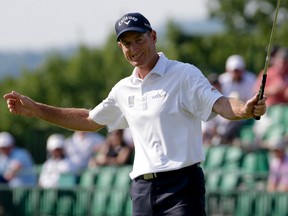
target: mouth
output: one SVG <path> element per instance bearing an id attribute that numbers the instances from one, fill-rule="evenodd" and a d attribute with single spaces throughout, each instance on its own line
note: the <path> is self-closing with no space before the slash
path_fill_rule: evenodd
<path id="1" fill-rule="evenodd" d="M 144 54 L 144 52 L 141 53 L 136 55 L 132 55 L 132 59 L 135 60 L 137 60 L 141 58 Z"/>

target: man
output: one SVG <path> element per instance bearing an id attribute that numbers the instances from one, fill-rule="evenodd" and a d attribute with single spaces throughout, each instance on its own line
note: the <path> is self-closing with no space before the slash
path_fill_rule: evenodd
<path id="1" fill-rule="evenodd" d="M 267 106 L 268 108 L 274 105 L 284 104 L 288 104 L 288 48 L 282 47 L 277 50 L 274 57 L 273 58 L 273 63 L 268 69 L 267 73 L 268 79 L 266 80 L 265 91 L 265 95 L 267 95 L 268 96 L 267 101 Z M 260 91 L 259 90 L 262 80 L 263 72 L 262 70 L 258 77 L 254 87 L 254 92 Z"/>
<path id="2" fill-rule="evenodd" d="M 102 135 L 98 133 L 83 131 L 75 131 L 71 136 L 66 139 L 64 147 L 67 157 L 73 162 L 75 170 L 79 170 L 77 171 L 80 172 L 86 168 L 87 168 L 89 161 L 92 157 L 95 152 L 97 152 L 101 145 L 105 140 L 105 136 Z"/>
<path id="3" fill-rule="evenodd" d="M 24 149 L 16 147 L 14 137 L 10 133 L 6 132 L 1 132 L 0 135 L 0 183 L 6 183 L 11 187 L 32 186 L 36 184 L 36 176 L 33 170 L 34 163 L 32 158 L 30 154 Z"/>
<path id="4" fill-rule="evenodd" d="M 239 97 L 239 99 L 245 102 L 249 99 L 254 95 L 254 92 L 250 89 L 253 89 L 253 87 L 256 81 L 256 75 L 249 71 L 247 71 L 245 62 L 242 56 L 240 55 L 232 55 L 227 58 L 227 59 L 225 67 L 226 71 L 219 76 L 219 81 L 222 87 L 222 92 L 224 96 L 231 97 L 229 96 Z"/>
<path id="5" fill-rule="evenodd" d="M 46 160 L 43 164 L 40 174 L 38 183 L 41 187 L 46 188 L 56 188 L 59 186 L 59 182 L 61 175 L 61 174 L 70 173 L 75 173 L 76 171 L 75 165 L 66 155 L 64 145 L 65 147 L 65 137 L 61 134 L 55 134 L 57 133 L 50 135 L 47 140 L 47 148 L 48 156 Z M 76 179 L 76 174 L 75 177 Z"/>
<path id="6" fill-rule="evenodd" d="M 269 166 L 269 174 L 267 182 L 267 190 L 270 192 L 288 192 L 288 156 L 286 152 L 286 140 L 283 139 L 275 141 L 268 143 L 268 147 L 269 147 L 272 154 Z"/>
<path id="7" fill-rule="evenodd" d="M 135 147 L 135 155 L 133 169 L 129 176 L 134 180 L 131 187 L 131 194 L 133 206 L 133 215 L 205 215 L 205 185 L 203 172 L 198 164 L 205 159 L 202 144 L 201 120 L 207 121 L 216 114 L 232 120 L 246 119 L 263 115 L 266 109 L 265 100 L 257 101 L 257 94 L 245 103 L 235 99 L 225 97 L 215 89 L 195 66 L 167 59 L 163 53 L 157 53 L 156 49 L 157 35 L 146 18 L 138 13 L 129 13 L 120 18 L 115 25 L 118 45 L 129 63 L 135 67 L 132 75 L 119 81 L 111 91 L 106 99 L 92 110 L 71 108 L 60 108 L 40 103 L 18 93 L 12 92 L 5 95 L 10 113 L 38 118 L 69 129 L 86 131 L 96 131 L 106 126 L 109 131 L 130 127 Z"/>
<path id="8" fill-rule="evenodd" d="M 102 144 L 99 149 L 94 156 L 90 159 L 89 164 L 90 167 L 105 166 L 117 165 L 117 166 L 129 164 L 132 151 L 131 147 L 127 145 L 123 138 L 124 130 L 120 129 L 119 130 L 115 130 L 109 133 L 108 134 L 106 139 Z"/>

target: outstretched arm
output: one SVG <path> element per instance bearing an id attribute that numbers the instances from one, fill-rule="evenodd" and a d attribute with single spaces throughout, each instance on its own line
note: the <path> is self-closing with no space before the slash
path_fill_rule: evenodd
<path id="1" fill-rule="evenodd" d="M 245 103 L 235 98 L 231 98 L 223 97 L 219 98 L 215 103 L 213 107 L 213 111 L 219 114 L 223 117 L 230 120 L 237 120 L 253 118 L 257 116 L 262 116 L 266 111 L 266 97 L 258 101 L 258 94 L 256 94 L 256 95 Z"/>
<path id="2" fill-rule="evenodd" d="M 73 130 L 86 131 L 96 131 L 104 127 L 103 125 L 99 125 L 89 118 L 89 110 L 85 109 L 75 108 L 63 108 L 51 106 L 34 101 L 28 97 L 20 94 L 14 91 L 4 95 L 4 98 L 7 102 L 7 106 L 10 112 L 14 114 L 29 117 L 34 117 L 65 128 Z"/>

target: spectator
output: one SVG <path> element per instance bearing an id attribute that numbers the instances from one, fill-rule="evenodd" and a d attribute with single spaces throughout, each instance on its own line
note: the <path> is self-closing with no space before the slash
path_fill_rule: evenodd
<path id="1" fill-rule="evenodd" d="M 234 144 L 235 138 L 239 137 L 239 130 L 242 126 L 244 122 L 245 121 L 231 121 L 222 117 L 222 116 L 218 115 L 211 120 L 206 122 L 202 122 L 203 134 L 203 144 L 206 145 L 230 144 Z M 219 83 L 218 75 L 214 73 L 210 73 L 207 77 L 210 83 L 220 92 L 222 92 L 222 86 L 220 82 Z"/>
<path id="2" fill-rule="evenodd" d="M 269 117 L 269 111 L 273 106 L 278 105 L 288 105 L 288 48 L 279 48 L 276 53 L 273 59 L 273 64 L 268 68 L 267 72 L 267 76 L 265 88 L 264 93 L 267 97 L 267 105 L 268 115 L 261 116 L 261 121 L 256 121 L 253 127 L 254 132 L 258 142 L 262 146 L 262 140 L 265 135 L 274 121 L 273 117 Z M 261 72 L 254 87 L 254 91 L 258 93 L 262 80 L 263 72 Z"/>
<path id="3" fill-rule="evenodd" d="M 274 146 L 272 148 L 271 146 L 272 155 L 273 153 L 270 163 L 269 174 L 268 178 L 267 189 L 270 192 L 278 191 L 281 192 L 288 192 L 288 156 L 285 152 L 286 148 L 284 140 L 279 140 L 281 141 L 276 142 Z"/>
<path id="4" fill-rule="evenodd" d="M 105 141 L 105 137 L 99 134 L 100 133 L 89 132 L 79 131 L 75 131 L 72 136 L 67 139 L 65 143 L 65 150 L 67 155 L 73 163 L 78 171 L 80 171 L 84 169 L 88 166 L 88 163 L 92 156 L 95 151 L 97 151 L 101 144 Z"/>
<path id="5" fill-rule="evenodd" d="M 35 185 L 37 180 L 36 175 L 33 170 L 34 163 L 31 156 L 28 151 L 24 149 L 16 147 L 14 137 L 10 133 L 6 132 L 1 132 L 0 135 L 0 183 L 6 183 L 12 187 L 27 186 L 31 186 Z"/>
<path id="6" fill-rule="evenodd" d="M 228 57 L 226 61 L 226 65 L 225 66 L 226 72 L 219 75 L 219 81 L 221 85 L 221 89 L 224 96 L 237 98 L 245 102 L 255 94 L 252 89 L 255 84 L 256 80 L 256 75 L 246 69 L 246 65 L 244 60 L 241 55 L 234 54 Z M 247 120 L 235 121 L 225 120 L 222 125 L 218 129 L 220 133 L 224 134 L 222 143 L 230 143 L 239 139 L 241 128 L 250 122 Z"/>
<path id="7" fill-rule="evenodd" d="M 268 110 L 270 106 L 278 104 L 288 104 L 288 48 L 279 48 L 275 55 L 273 59 L 273 64 L 268 68 L 267 72 L 267 76 L 264 94 L 267 96 L 267 104 Z M 261 84 L 263 73 L 264 72 L 261 72 L 257 79 L 257 81 L 254 86 L 254 92 L 258 92 Z"/>
<path id="8" fill-rule="evenodd" d="M 42 167 L 39 179 L 39 185 L 44 188 L 54 188 L 58 186 L 59 178 L 60 180 L 60 175 L 63 173 L 68 173 L 74 171 L 74 167 L 71 161 L 66 157 L 64 149 L 65 138 L 63 135 L 59 134 L 51 134 L 47 140 L 47 144 L 48 158 L 44 163 Z"/>
<path id="9" fill-rule="evenodd" d="M 133 150 L 134 148 L 134 141 L 131 133 L 131 129 L 129 128 L 125 128 L 123 132 L 123 138 L 127 145 L 131 147 Z"/>
<path id="10" fill-rule="evenodd" d="M 99 150 L 94 157 L 90 160 L 89 165 L 92 167 L 106 165 L 122 165 L 127 164 L 131 161 L 129 161 L 131 155 L 132 149 L 125 142 L 123 136 L 123 132 L 125 132 L 121 129 L 122 130 L 116 130 L 109 133 L 107 138 Z"/>
<path id="11" fill-rule="evenodd" d="M 274 59 L 277 52 L 280 48 L 278 45 L 274 45 L 273 47 L 272 45 L 270 56 L 270 60 L 269 65 L 272 66 L 274 62 Z M 268 47 L 266 51 L 267 53 L 268 49 Z"/>
<path id="12" fill-rule="evenodd" d="M 254 85 L 256 81 L 256 75 L 255 75 L 251 72 L 246 70 L 246 65 L 244 60 L 242 56 L 238 55 L 232 55 L 227 59 L 226 64 L 226 72 L 222 73 L 219 77 L 219 81 L 222 87 L 222 91 L 223 95 L 229 97 L 233 95 L 234 96 L 245 102 L 249 99 L 255 94 L 252 90 Z"/>

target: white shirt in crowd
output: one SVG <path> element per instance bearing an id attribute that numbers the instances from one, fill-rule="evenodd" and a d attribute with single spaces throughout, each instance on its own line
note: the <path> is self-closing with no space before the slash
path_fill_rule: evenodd
<path id="1" fill-rule="evenodd" d="M 65 152 L 66 154 L 75 166 L 75 169 L 81 170 L 86 168 L 91 157 L 94 155 L 96 147 L 103 143 L 105 141 L 105 137 L 98 133 L 90 132 L 75 131 L 72 136 L 66 140 L 65 145 Z"/>
<path id="2" fill-rule="evenodd" d="M 49 158 L 44 163 L 41 169 L 41 172 L 39 178 L 39 185 L 44 188 L 57 188 L 61 174 L 72 172 L 74 171 L 74 167 L 72 163 L 66 158 L 61 159 L 57 159 Z"/>

